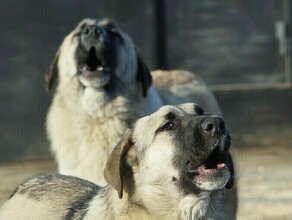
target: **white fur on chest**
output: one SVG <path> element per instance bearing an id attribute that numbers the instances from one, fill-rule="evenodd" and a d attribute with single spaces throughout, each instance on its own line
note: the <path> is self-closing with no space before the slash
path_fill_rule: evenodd
<path id="1" fill-rule="evenodd" d="M 106 111 L 102 110 L 107 103 L 108 99 L 108 98 L 107 94 L 103 91 L 99 91 L 95 89 L 91 88 L 87 88 L 83 90 L 85 91 L 84 92 L 81 97 L 81 104 L 84 111 L 89 116 L 95 119 L 97 118 L 101 118 L 106 117 Z M 114 110 L 112 109 L 111 109 L 112 111 Z"/>
<path id="2" fill-rule="evenodd" d="M 108 120 L 106 124 L 93 123 L 86 123 L 83 119 L 77 118 L 71 123 L 60 125 L 60 133 L 54 133 L 53 149 L 55 152 L 59 162 L 59 169 L 60 173 L 76 176 L 95 182 L 99 184 L 104 184 L 103 172 L 105 164 L 109 154 L 119 140 L 127 126 L 125 123 L 115 120 L 115 118 Z"/>
<path id="3" fill-rule="evenodd" d="M 128 127 L 133 113 L 130 111 L 126 101 L 123 97 L 117 97 L 114 101 L 109 104 L 105 105 L 103 101 L 107 97 L 97 92 L 86 89 L 80 101 L 75 103 L 69 103 L 72 108 L 68 109 L 60 100 L 56 99 L 48 115 L 48 125 L 47 123 L 49 137 L 52 142 L 52 148 L 57 158 L 60 173 L 75 176 L 89 180 L 101 185 L 105 184 L 103 172 L 105 164 L 110 153 L 122 136 Z"/>

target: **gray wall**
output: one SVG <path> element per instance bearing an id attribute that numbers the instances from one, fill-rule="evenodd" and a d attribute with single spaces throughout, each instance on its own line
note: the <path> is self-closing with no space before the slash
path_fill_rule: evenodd
<path id="1" fill-rule="evenodd" d="M 292 0 L 230 0 L 218 1 L 214 0 L 200 1 L 185 1 L 167 0 L 166 4 L 167 26 L 167 60 L 169 68 L 181 68 L 191 70 L 201 75 L 213 89 L 223 110 L 224 116 L 231 131 L 235 146 L 263 146 L 292 145 L 292 141 L 289 136 L 292 132 L 290 113 L 292 109 L 290 102 L 292 93 L 291 86 L 291 39 L 287 46 L 290 53 L 279 55 L 279 42 L 276 36 L 275 29 L 276 22 L 286 20 L 290 23 L 291 5 Z M 288 32 L 291 38 L 291 22 L 288 26 Z"/>
<path id="2" fill-rule="evenodd" d="M 207 81 L 211 84 L 255 83 L 264 82 L 279 82 L 284 80 L 284 63 L 278 52 L 278 42 L 275 36 L 274 26 L 276 21 L 283 19 L 282 1 L 276 0 L 262 0 L 248 1 L 244 0 L 222 1 L 211 0 L 203 1 L 184 1 L 168 0 L 166 5 L 167 12 L 167 25 L 168 47 L 169 54 L 168 58 L 169 68 L 187 68 L 202 74 Z"/>
<path id="3" fill-rule="evenodd" d="M 0 90 L 1 105 L 0 112 L 0 161 L 4 161 L 30 159 L 42 159 L 51 157 L 49 150 L 44 127 L 45 117 L 50 101 L 50 94 L 46 93 L 44 76 L 48 72 L 50 64 L 57 50 L 65 35 L 69 33 L 77 24 L 80 20 L 86 17 L 98 18 L 99 17 L 109 17 L 115 19 L 122 27 L 127 32 L 132 36 L 139 47 L 141 51 L 141 55 L 150 64 L 154 62 L 154 58 L 153 53 L 154 49 L 153 20 L 153 8 L 150 1 L 140 2 L 123 0 L 117 1 L 113 0 L 95 1 L 81 0 L 83 1 L 67 1 L 47 0 L 37 1 L 29 0 L 23 1 L 11 0 L 11 1 L 0 1 L 0 11 L 2 31 L 0 35 L 0 40 L 1 48 L 0 52 L 1 60 L 0 69 L 1 73 Z"/>
<path id="4" fill-rule="evenodd" d="M 291 145 L 290 133 L 291 109 L 289 102 L 292 93 L 290 87 L 275 89 L 273 84 L 286 84 L 284 58 L 278 55 L 278 44 L 274 32 L 274 22 L 283 18 L 283 1 L 277 0 L 223 0 L 186 1 L 166 0 L 165 4 L 166 24 L 166 59 L 168 68 L 181 68 L 190 70 L 199 74 L 209 83 L 214 90 L 222 107 L 236 146 L 257 146 L 277 144 Z M 107 0 L 91 1 L 87 0 L 79 1 L 66 0 L 62 1 L 52 0 L 35 1 L 31 0 L 21 1 L 12 0 L 5 2 L 0 2 L 0 11 L 2 32 L 0 36 L 1 75 L 0 88 L 1 107 L 0 112 L 0 161 L 8 161 L 51 158 L 44 127 L 46 113 L 51 99 L 51 94 L 46 93 L 44 76 L 48 71 L 51 62 L 64 36 L 75 27 L 80 20 L 86 17 L 109 17 L 114 19 L 125 31 L 131 35 L 141 52 L 143 58 L 151 69 L 156 68 L 155 33 L 154 1 Z M 260 89 L 256 86 L 262 83 L 268 85 L 266 89 Z M 244 84 L 239 88 L 232 89 L 234 84 Z M 254 89 L 245 89 L 251 84 L 255 84 Z"/>

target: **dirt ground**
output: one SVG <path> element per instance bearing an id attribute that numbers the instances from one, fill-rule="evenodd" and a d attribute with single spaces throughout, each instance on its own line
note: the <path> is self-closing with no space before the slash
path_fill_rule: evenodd
<path id="1" fill-rule="evenodd" d="M 292 219 L 292 147 L 279 147 L 259 148 L 239 148 L 233 149 L 233 153 L 237 166 L 237 177 L 239 192 L 238 220 L 277 220 Z M 29 176 L 42 172 L 56 172 L 56 164 L 51 161 L 44 161 L 40 162 L 27 162 L 8 164 L 0 164 L 0 206 L 8 197 L 15 186 Z"/>

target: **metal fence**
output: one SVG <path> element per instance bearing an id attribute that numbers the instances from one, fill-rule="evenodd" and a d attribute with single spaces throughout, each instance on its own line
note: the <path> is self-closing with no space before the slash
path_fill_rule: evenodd
<path id="1" fill-rule="evenodd" d="M 214 90 L 221 104 L 227 120 L 241 145 L 250 145 L 291 144 L 289 137 L 291 116 L 284 120 L 281 115 L 290 113 L 292 109 L 287 102 L 292 96 L 291 87 L 291 0 L 187 0 L 183 1 L 171 0 L 136 1 L 126 0 L 103 0 L 63 1 L 51 0 L 35 1 L 31 0 L 21 1 L 12 0 L 0 2 L 2 32 L 0 36 L 1 75 L 0 88 L 1 107 L 0 112 L 0 161 L 50 158 L 44 127 L 45 117 L 50 101 L 50 95 L 45 92 L 44 74 L 48 71 L 51 62 L 63 38 L 84 17 L 109 17 L 115 20 L 133 39 L 145 61 L 151 69 L 161 68 L 166 69 L 187 69 L 202 76 Z M 244 111 L 247 105 L 252 106 L 252 110 Z M 238 113 L 243 115 L 238 121 Z M 266 127 L 272 122 L 271 128 Z M 274 105 L 282 107 L 275 109 Z M 279 123 L 273 123 L 275 119 Z"/>

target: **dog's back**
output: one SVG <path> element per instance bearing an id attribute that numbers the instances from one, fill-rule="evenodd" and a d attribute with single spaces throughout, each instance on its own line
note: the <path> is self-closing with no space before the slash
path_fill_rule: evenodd
<path id="1" fill-rule="evenodd" d="M 173 70 L 167 71 L 158 70 L 150 72 L 152 76 L 153 82 L 153 86 L 158 92 L 164 104 L 175 105 L 188 102 L 195 102 L 197 103 L 212 114 L 215 114 L 219 116 L 223 116 L 222 115 L 220 108 L 214 95 L 211 91 L 206 84 L 203 79 L 191 72 L 183 70 Z"/>
<path id="2" fill-rule="evenodd" d="M 90 182 L 74 177 L 52 174 L 50 175 L 37 175 L 27 180 L 17 187 L 10 197 L 10 198 L 3 206 L 0 210 L 0 220 L 18 220 L 25 219 L 29 220 L 70 219 L 81 219 L 86 212 L 88 207 L 88 203 L 92 200 L 94 196 L 98 194 L 100 188 L 96 185 Z"/>

